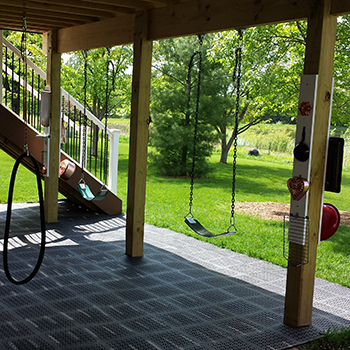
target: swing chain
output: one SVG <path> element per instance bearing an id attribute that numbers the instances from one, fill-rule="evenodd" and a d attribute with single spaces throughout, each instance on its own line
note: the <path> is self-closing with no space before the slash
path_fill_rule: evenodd
<path id="1" fill-rule="evenodd" d="M 111 49 L 108 47 L 106 47 L 108 56 L 107 58 L 106 73 L 106 78 L 105 105 L 105 115 L 104 136 L 104 169 L 103 167 L 104 175 L 104 184 L 108 183 L 107 182 L 107 170 L 108 148 L 108 117 L 109 109 L 108 111 L 109 90 L 109 65 L 114 63 L 110 60 L 110 55 Z M 114 75 L 114 67 L 113 69 L 113 77 Z M 113 83 L 113 89 L 114 87 L 114 81 Z"/>
<path id="2" fill-rule="evenodd" d="M 84 59 L 84 84 L 83 89 L 84 93 L 83 120 L 82 147 L 82 151 L 81 172 L 81 179 L 84 180 L 84 168 L 86 165 L 86 150 L 87 126 L 87 117 L 86 113 L 87 97 L 87 59 L 88 51 L 84 49 L 83 53 Z"/>
<path id="3" fill-rule="evenodd" d="M 238 29 L 239 39 L 238 46 L 235 51 L 235 63 L 233 75 L 233 83 L 237 82 L 236 95 L 236 105 L 235 116 L 234 137 L 233 152 L 234 150 L 233 157 L 233 167 L 232 190 L 231 213 L 230 225 L 227 231 L 229 231 L 231 227 L 235 227 L 235 221 L 234 217 L 235 211 L 235 187 L 236 173 L 237 151 L 238 125 L 239 121 L 239 109 L 240 99 L 241 77 L 242 53 L 243 33 L 243 29 Z"/>
<path id="4" fill-rule="evenodd" d="M 190 185 L 189 209 L 188 213 L 185 217 L 189 216 L 193 217 L 192 211 L 193 199 L 194 178 L 195 174 L 195 165 L 196 151 L 198 128 L 199 105 L 200 97 L 201 74 L 202 72 L 202 48 L 203 44 L 204 34 L 198 34 L 199 44 L 199 48 L 191 57 L 189 65 L 187 79 L 188 95 L 190 100 L 191 82 L 191 74 L 193 65 L 193 61 L 196 55 L 200 56 L 199 57 L 198 64 L 198 73 L 196 106 L 195 115 L 194 134 L 194 138 L 192 156 L 191 182 Z"/>
<path id="5" fill-rule="evenodd" d="M 21 55 L 21 59 L 23 63 L 23 119 L 25 123 L 24 128 L 23 134 L 24 144 L 24 152 L 26 152 L 28 157 L 29 153 L 28 139 L 26 123 L 27 125 L 27 62 L 26 58 L 27 42 L 27 31 L 26 8 L 26 1 L 24 0 L 23 2 L 22 25 L 22 31 L 20 51 Z M 19 89 L 20 92 L 20 86 Z"/>

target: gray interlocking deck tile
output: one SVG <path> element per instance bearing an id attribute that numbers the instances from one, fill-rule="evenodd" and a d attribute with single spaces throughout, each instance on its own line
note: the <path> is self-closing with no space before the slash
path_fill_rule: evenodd
<path id="1" fill-rule="evenodd" d="M 144 257 L 131 259 L 125 255 L 125 216 L 110 217 L 96 214 L 67 202 L 59 202 L 59 223 L 47 225 L 47 247 L 43 264 L 37 275 L 30 283 L 20 286 L 10 285 L 2 270 L 0 276 L 0 349 L 159 349 L 282 349 L 305 342 L 320 336 L 321 331 L 350 325 L 350 289 L 316 278 L 313 318 L 313 326 L 294 329 L 283 325 L 284 295 L 287 269 L 209 244 L 167 229 L 145 225 L 145 242 Z M 26 235 L 28 231 L 22 230 L 18 239 L 22 246 L 10 251 L 10 266 L 12 274 L 21 276 L 29 271 L 38 251 L 38 245 L 30 241 Z M 23 226 L 23 219 L 29 228 L 35 230 L 37 210 L 37 204 L 13 204 L 13 231 Z M 6 213 L 6 205 L 0 205 L 0 227 L 3 232 Z"/>

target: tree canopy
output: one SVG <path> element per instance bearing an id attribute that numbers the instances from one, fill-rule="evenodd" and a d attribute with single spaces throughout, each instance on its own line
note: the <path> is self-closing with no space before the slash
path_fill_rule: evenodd
<path id="1" fill-rule="evenodd" d="M 108 59 L 112 62 L 109 68 L 110 72 L 109 77 L 110 81 L 108 95 L 109 109 L 114 114 L 128 114 L 130 110 L 131 82 L 131 77 L 128 73 L 132 55 L 132 50 L 130 46 L 117 46 L 110 49 L 110 54 L 105 48 L 90 50 L 86 53 L 87 61 L 87 108 L 96 116 L 100 119 L 103 118 L 106 105 L 106 70 Z M 81 102 L 83 101 L 84 71 L 84 52 L 77 52 L 70 55 L 63 64 L 62 71 L 62 87 Z"/>
<path id="2" fill-rule="evenodd" d="M 242 61 L 242 76 L 240 89 L 239 120 L 238 134 L 243 132 L 253 125 L 262 122 L 281 122 L 288 123 L 295 122 L 299 91 L 300 77 L 303 73 L 304 54 L 306 45 L 307 22 L 293 22 L 250 28 L 244 31 L 243 43 L 239 44 L 239 35 L 237 31 L 229 31 L 206 35 L 204 41 L 202 82 L 200 102 L 200 128 L 206 127 L 212 138 L 206 136 L 207 143 L 214 141 L 221 146 L 221 162 L 226 163 L 229 150 L 235 136 L 233 132 L 237 83 L 233 77 L 235 64 L 235 52 L 238 46 L 242 45 L 243 54 Z M 159 161 L 163 152 L 167 152 L 167 162 L 170 152 L 161 143 L 172 138 L 169 133 L 175 128 L 174 111 L 185 114 L 186 108 L 185 103 L 179 103 L 180 96 L 185 94 L 185 76 L 189 58 L 196 48 L 196 37 L 163 40 L 155 45 L 154 56 L 155 73 L 153 77 L 152 111 L 155 122 L 153 137 L 158 140 L 154 142 L 160 154 L 157 159 Z M 335 64 L 334 75 L 335 79 L 332 120 L 333 124 L 349 125 L 349 94 L 350 88 L 347 77 L 349 62 L 349 16 L 339 17 L 335 55 Z M 186 139 L 191 138 L 190 121 L 187 128 Z M 193 118 L 193 110 L 187 118 Z M 182 160 L 185 152 L 182 148 Z"/>
<path id="3" fill-rule="evenodd" d="M 241 43 L 238 31 L 214 33 L 205 35 L 201 51 L 203 56 L 201 76 L 198 139 L 196 146 L 197 177 L 205 175 L 209 170 L 206 159 L 218 144 L 221 150 L 221 162 L 226 163 L 233 140 L 236 136 L 233 131 L 235 121 L 237 80 L 234 76 L 236 57 L 235 53 L 239 45 L 242 49 L 242 76 L 240 82 L 238 135 L 259 122 L 278 122 L 291 123 L 296 120 L 300 78 L 303 73 L 304 53 L 306 45 L 307 22 L 291 22 L 245 29 Z M 150 139 L 156 150 L 152 156 L 158 165 L 161 172 L 172 175 L 188 175 L 191 171 L 195 107 L 198 88 L 198 54 L 194 58 L 190 80 L 188 74 L 188 68 L 191 56 L 200 48 L 197 36 L 185 37 L 154 42 L 151 105 L 151 115 L 152 123 Z M 334 60 L 334 83 L 332 117 L 332 124 L 350 126 L 350 82 L 348 78 L 348 68 L 350 64 L 350 15 L 338 17 L 337 37 Z M 110 109 L 114 115 L 128 115 L 130 111 L 131 81 L 132 46 L 118 46 L 111 49 L 111 58 L 114 68 L 115 89 L 110 91 Z M 88 74 L 87 97 L 88 109 L 102 120 L 104 114 L 106 98 L 105 90 L 107 49 L 96 49 L 88 51 Z M 83 101 L 84 59 L 81 51 L 64 57 L 62 68 L 62 86 L 78 100 Z M 42 51 L 42 39 L 40 35 L 27 34 L 27 56 L 45 71 L 46 59 Z M 21 33 L 4 31 L 4 35 L 20 49 Z"/>

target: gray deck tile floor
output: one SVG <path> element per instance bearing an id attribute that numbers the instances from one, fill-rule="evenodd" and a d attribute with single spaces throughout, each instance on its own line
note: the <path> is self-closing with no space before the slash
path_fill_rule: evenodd
<path id="1" fill-rule="evenodd" d="M 94 213 L 64 201 L 59 203 L 59 223 L 47 225 L 47 246 L 43 263 L 36 277 L 26 285 L 13 285 L 7 281 L 1 263 L 0 280 L 0 349 L 49 349 L 148 349 L 284 349 L 319 337 L 321 332 L 330 329 L 350 326 L 350 289 L 316 278 L 312 326 L 295 329 L 283 325 L 283 316 L 286 269 L 202 242 L 190 237 L 169 230 L 146 225 L 144 257 L 131 259 L 125 255 L 125 217 L 121 216 L 112 217 Z M 10 267 L 13 276 L 18 279 L 23 278 L 36 261 L 39 246 L 38 207 L 34 204 L 14 204 L 11 224 L 11 228 L 16 237 L 11 238 L 11 249 L 9 253 Z M 6 214 L 6 205 L 0 205 L 0 239 L 3 233 Z"/>

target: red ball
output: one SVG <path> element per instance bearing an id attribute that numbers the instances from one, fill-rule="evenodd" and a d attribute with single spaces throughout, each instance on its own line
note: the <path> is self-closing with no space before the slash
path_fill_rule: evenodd
<path id="1" fill-rule="evenodd" d="M 324 203 L 323 206 L 322 224 L 321 227 L 321 241 L 329 238 L 332 237 L 337 230 L 339 226 L 340 222 L 340 216 L 339 212 L 335 206 L 331 204 L 327 203 Z"/>

